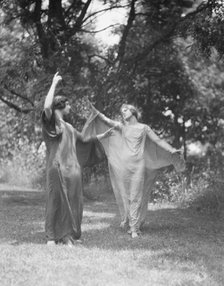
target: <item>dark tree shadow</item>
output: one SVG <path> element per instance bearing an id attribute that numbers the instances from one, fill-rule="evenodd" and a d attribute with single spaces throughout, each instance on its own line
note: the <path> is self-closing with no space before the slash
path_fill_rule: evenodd
<path id="1" fill-rule="evenodd" d="M 217 261 L 220 261 L 221 266 L 224 258 L 224 230 L 223 217 L 220 218 L 208 216 L 195 212 L 190 209 L 185 209 L 169 207 L 163 208 L 149 208 L 146 221 L 143 230 L 143 234 L 140 238 L 132 239 L 128 234 L 119 228 L 120 220 L 118 213 L 118 209 L 113 197 L 109 196 L 109 200 L 95 201 L 85 199 L 84 208 L 84 214 L 82 226 L 83 230 L 82 235 L 83 243 L 83 247 L 91 249 L 96 248 L 116 251 L 129 249 L 152 251 L 157 259 L 142 258 L 139 263 L 147 264 L 150 267 L 157 267 L 154 264 L 158 259 L 171 261 L 169 263 L 188 261 L 199 264 L 203 261 L 210 272 L 215 271 L 217 276 L 216 280 L 224 286 L 223 270 L 217 269 Z M 30 243 L 35 244 L 45 244 L 44 222 L 45 204 L 45 192 L 8 192 L 1 191 L 0 194 L 0 243 L 6 243 L 14 245 Z"/>

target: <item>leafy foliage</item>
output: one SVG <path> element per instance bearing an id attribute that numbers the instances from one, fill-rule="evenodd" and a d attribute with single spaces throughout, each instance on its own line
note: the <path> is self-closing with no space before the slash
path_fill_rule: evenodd
<path id="1" fill-rule="evenodd" d="M 79 1 L 69 1 L 51 0 L 47 3 L 41 0 L 13 1 L 1 1 L 1 14 L 2 18 L 0 61 L 1 59 L 0 88 L 1 130 L 4 138 L 1 142 L 1 156 L 11 158 L 15 155 L 13 151 L 21 139 L 27 142 L 34 142 L 37 149 L 41 143 L 40 118 L 44 98 L 51 83 L 53 73 L 58 69 L 64 78 L 56 93 L 66 94 L 72 103 L 73 112 L 71 120 L 77 128 L 81 129 L 88 112 L 87 102 L 89 98 L 103 112 L 112 117 L 118 116 L 119 106 L 124 102 L 132 103 L 138 106 L 142 114 L 142 120 L 177 147 L 184 146 L 187 156 L 187 143 L 198 141 L 209 143 L 212 149 L 222 151 L 223 128 L 222 124 L 223 114 L 223 89 L 224 85 L 223 64 L 224 42 L 223 16 L 224 10 L 223 1 L 213 0 L 203 1 L 179 0 L 130 0 L 126 1 L 118 0 L 101 1 L 103 10 L 115 9 L 122 6 L 126 7 L 127 16 L 125 25 L 118 23 L 113 32 L 120 36 L 120 42 L 112 47 L 101 47 L 94 37 L 94 21 L 100 13 L 100 9 L 91 13 L 89 7 L 95 0 Z M 167 178 L 161 178 L 164 188 L 179 182 L 163 181 Z"/>

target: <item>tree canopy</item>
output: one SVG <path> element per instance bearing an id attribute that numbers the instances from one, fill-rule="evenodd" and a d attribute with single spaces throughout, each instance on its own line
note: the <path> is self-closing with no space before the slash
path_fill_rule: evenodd
<path id="1" fill-rule="evenodd" d="M 1 24 L 1 44 L 0 57 L 1 61 L 0 86 L 1 111 L 7 106 L 9 120 L 15 117 L 19 123 L 22 117 L 25 125 L 9 125 L 12 130 L 33 140 L 40 137 L 38 124 L 43 101 L 54 73 L 59 70 L 63 77 L 63 82 L 56 92 L 65 94 L 70 98 L 74 110 L 73 119 L 79 128 L 83 124 L 86 112 L 86 102 L 89 98 L 98 108 L 110 116 L 116 116 L 121 102 L 129 102 L 137 105 L 142 113 L 142 120 L 155 128 L 157 132 L 170 140 L 176 147 L 185 146 L 187 140 L 198 140 L 216 145 L 219 140 L 220 128 L 219 123 L 223 116 L 222 105 L 223 82 L 224 26 L 224 4 L 217 0 L 112 0 L 79 0 L 73 1 L 51 0 L 47 1 L 39 0 L 11 0 L 0 2 Z M 100 14 L 121 9 L 126 13 L 125 21 L 118 21 L 115 26 L 110 28 L 114 34 L 119 35 L 120 41 L 112 46 L 103 45 L 96 38 L 95 22 Z"/>

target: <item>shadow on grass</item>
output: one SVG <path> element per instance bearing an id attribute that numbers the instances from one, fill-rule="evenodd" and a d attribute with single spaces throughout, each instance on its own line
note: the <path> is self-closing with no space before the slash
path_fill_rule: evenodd
<path id="1" fill-rule="evenodd" d="M 45 238 L 44 231 L 44 216 L 45 196 L 45 192 L 39 191 L 8 191 L 0 190 L 0 206 L 1 210 L 0 215 L 0 243 L 6 243 L 10 244 L 15 245 L 26 243 L 44 243 Z"/>
<path id="2" fill-rule="evenodd" d="M 217 236 L 215 234 L 220 234 L 220 237 L 224 237 L 224 227 L 223 220 L 218 220 L 211 217 L 202 216 L 188 209 L 170 208 L 155 208 L 153 211 L 152 208 L 148 211 L 146 223 L 141 238 L 133 240 L 130 236 L 119 228 L 120 220 L 119 221 L 118 209 L 113 197 L 110 195 L 107 200 L 99 201 L 85 200 L 84 207 L 83 230 L 83 237 L 87 247 L 103 247 L 116 249 L 125 248 L 130 245 L 133 247 L 149 247 L 154 245 L 152 241 L 156 240 L 156 245 L 165 245 L 167 240 L 172 245 L 173 240 L 176 244 L 177 239 L 182 244 L 189 239 L 194 240 L 200 238 L 200 241 L 216 241 Z M 20 243 L 30 242 L 31 243 L 43 243 L 45 239 L 44 232 L 45 194 L 45 192 L 0 191 L 1 203 L 1 226 L 0 239 L 10 241 L 12 238 Z"/>
<path id="3" fill-rule="evenodd" d="M 216 217 L 203 216 L 189 209 L 169 208 L 149 210 L 147 216 L 146 224 L 145 224 L 142 237 L 137 239 L 133 239 L 119 228 L 119 217 L 115 214 L 116 210 L 109 204 L 108 209 L 115 215 L 109 219 L 104 217 L 101 229 L 91 229 L 83 232 L 83 236 L 85 240 L 85 247 L 92 249 L 96 248 L 113 251 L 114 253 L 126 251 L 128 253 L 132 252 L 134 258 L 138 260 L 138 265 L 150 269 L 161 269 L 161 271 L 168 269 L 185 273 L 193 273 L 203 280 L 206 279 L 206 275 L 218 284 L 203 284 L 199 284 L 186 284 L 187 285 L 224 285 L 224 270 L 223 266 L 224 256 L 224 251 L 223 247 L 224 241 L 224 227 L 223 220 Z M 86 207 L 90 211 L 95 212 L 95 206 L 91 205 Z M 108 227 L 105 226 L 108 222 Z"/>
<path id="4" fill-rule="evenodd" d="M 151 206 L 148 211 L 146 223 L 143 230 L 143 235 L 139 238 L 133 239 L 125 232 L 119 228 L 119 222 L 118 209 L 113 197 L 109 195 L 108 200 L 98 201 L 93 201 L 85 200 L 84 209 L 84 214 L 82 228 L 83 247 L 90 249 L 95 248 L 112 251 L 137 251 L 141 250 L 150 251 L 154 257 L 162 261 L 165 260 L 171 263 L 183 263 L 187 261 L 191 263 L 195 263 L 204 265 L 217 276 L 217 280 L 224 282 L 221 267 L 224 255 L 224 229 L 223 218 L 217 218 L 206 216 L 193 212 L 189 209 L 181 209 L 168 206 L 165 208 L 160 207 L 156 208 Z M 17 245 L 30 243 L 35 244 L 45 244 L 44 224 L 45 202 L 45 192 L 0 191 L 0 243 L 5 244 Z M 143 255 L 138 262 L 153 268 L 155 259 L 148 255 Z"/>

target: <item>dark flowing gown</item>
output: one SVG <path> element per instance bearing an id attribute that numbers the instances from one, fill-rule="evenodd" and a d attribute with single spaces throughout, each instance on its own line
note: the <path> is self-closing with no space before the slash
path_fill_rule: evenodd
<path id="1" fill-rule="evenodd" d="M 170 152 L 168 148 L 151 139 L 156 136 L 150 127 L 144 124 L 138 123 L 134 125 L 125 125 L 109 119 L 94 108 L 92 113 L 85 125 L 82 132 L 84 137 L 88 138 L 104 132 L 112 126 L 117 126 L 112 136 L 102 139 L 101 142 L 108 160 L 109 172 L 111 182 L 113 190 L 120 213 L 122 226 L 128 225 L 132 231 L 138 232 L 145 220 L 147 212 L 149 194 L 159 169 L 173 164 L 178 171 L 184 170 L 184 161 L 179 154 Z"/>
<path id="2" fill-rule="evenodd" d="M 81 235 L 81 226 L 83 211 L 82 173 L 81 172 L 81 167 L 95 163 L 101 158 L 96 156 L 103 153 L 101 152 L 96 153 L 100 145 L 91 137 L 86 143 L 81 134 L 68 123 L 55 117 L 54 113 L 49 121 L 43 111 L 42 118 L 42 128 L 43 138 L 45 142 L 47 151 L 46 157 L 47 163 L 46 170 L 47 182 L 46 186 L 47 192 L 45 227 L 46 235 L 48 240 L 52 240 L 59 241 L 68 235 L 74 239 L 79 239 Z"/>

